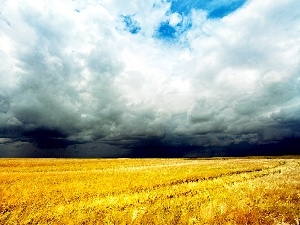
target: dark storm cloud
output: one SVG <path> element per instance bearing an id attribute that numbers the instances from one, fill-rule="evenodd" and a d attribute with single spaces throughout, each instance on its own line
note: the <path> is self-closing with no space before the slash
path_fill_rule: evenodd
<path id="1" fill-rule="evenodd" d="M 181 13 L 180 9 L 173 9 L 179 2 L 155 1 L 148 0 L 138 5 L 132 2 L 122 8 L 116 0 L 100 4 L 93 0 L 87 4 L 75 1 L 29 2 L 22 4 L 16 1 L 1 2 L 1 26 L 0 71 L 0 156 L 23 156 L 92 157 L 141 156 L 163 157 L 234 155 L 261 154 L 265 146 L 267 154 L 281 154 L 285 146 L 299 145 L 300 132 L 299 19 L 296 0 L 287 2 L 235 1 L 242 6 L 237 10 L 218 0 L 206 7 L 191 6 L 188 13 Z M 163 23 L 176 30 L 176 42 L 170 43 L 157 33 Z M 218 9 L 227 13 L 212 18 L 208 15 Z"/>
<path id="2" fill-rule="evenodd" d="M 66 139 L 67 136 L 59 131 L 46 129 L 40 128 L 32 130 L 23 132 L 24 137 L 26 137 L 31 141 L 35 143 L 38 148 L 46 149 L 51 148 L 49 149 L 56 148 L 65 148 L 70 144 Z"/>

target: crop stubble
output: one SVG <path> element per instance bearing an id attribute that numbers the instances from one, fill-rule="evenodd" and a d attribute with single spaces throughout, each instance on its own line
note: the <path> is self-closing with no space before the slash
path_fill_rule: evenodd
<path id="1" fill-rule="evenodd" d="M 0 224 L 6 224 L 300 224 L 300 158 L 216 158 L 214 159 L 0 159 Z"/>

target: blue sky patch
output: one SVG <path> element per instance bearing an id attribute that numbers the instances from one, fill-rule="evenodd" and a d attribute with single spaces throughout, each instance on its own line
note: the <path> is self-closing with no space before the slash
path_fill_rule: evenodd
<path id="1" fill-rule="evenodd" d="M 158 38 L 167 39 L 172 39 L 176 38 L 176 29 L 172 26 L 170 26 L 168 22 L 165 22 L 161 23 L 157 31 L 157 36 Z"/>
<path id="2" fill-rule="evenodd" d="M 171 4 L 171 9 L 170 7 L 171 12 L 177 12 L 181 14 L 182 15 L 186 15 L 190 13 L 192 9 L 200 9 L 206 11 L 208 14 L 208 18 L 212 19 L 217 18 L 222 18 L 233 12 L 242 6 L 243 6 L 246 1 L 246 0 L 210 0 L 211 1 L 203 0 L 188 0 L 184 1 L 178 0 L 170 0 Z"/>
<path id="3" fill-rule="evenodd" d="M 189 30 L 192 26 L 191 16 L 187 15 L 183 16 L 176 12 L 174 13 L 168 12 L 167 16 L 168 16 L 166 20 L 160 23 L 156 31 L 155 36 L 156 37 L 160 39 L 165 39 L 163 40 L 175 42 L 176 42 L 184 40 L 181 38 L 184 33 Z"/>
<path id="4" fill-rule="evenodd" d="M 208 17 L 209 19 L 222 18 L 233 12 L 242 6 L 247 1 L 245 0 L 239 0 L 241 1 L 237 1 L 230 3 L 232 4 L 226 5 L 222 5 L 215 9 L 209 12 Z"/>
<path id="5" fill-rule="evenodd" d="M 121 17 L 123 17 L 123 21 L 126 27 L 126 31 L 127 29 L 130 33 L 135 34 L 140 33 L 138 32 L 142 29 L 141 28 L 136 21 L 132 19 L 132 16 L 128 15 L 124 16 Z"/>
<path id="6" fill-rule="evenodd" d="M 188 30 L 192 27 L 191 16 L 191 11 L 194 9 L 207 11 L 207 19 L 220 19 L 224 17 L 233 12 L 244 5 L 247 0 L 209 0 L 184 0 L 186 1 L 178 0 L 168 0 L 171 4 L 170 10 L 165 14 L 170 17 L 168 19 L 160 23 L 158 27 L 154 36 L 160 39 L 163 39 L 167 41 L 178 41 L 181 36 Z M 174 15 L 175 13 L 181 17 L 181 21 L 174 25 L 171 21 L 170 16 Z M 124 17 L 124 21 L 129 27 L 132 22 L 131 18 Z M 125 21 L 128 19 L 128 22 Z"/>
<path id="7" fill-rule="evenodd" d="M 190 0 L 183 1 L 179 0 L 171 0 L 171 9 L 170 7 L 171 12 L 177 12 L 184 15 L 189 14 L 192 9 L 205 9 L 209 2 L 208 1 L 194 0 L 196 1 Z"/>

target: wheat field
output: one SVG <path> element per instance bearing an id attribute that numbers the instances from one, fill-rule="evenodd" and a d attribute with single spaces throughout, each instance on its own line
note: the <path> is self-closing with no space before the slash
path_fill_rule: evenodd
<path id="1" fill-rule="evenodd" d="M 0 224 L 286 224 L 300 224 L 300 161 L 299 157 L 281 158 L 224 158 L 202 159 L 0 159 Z"/>

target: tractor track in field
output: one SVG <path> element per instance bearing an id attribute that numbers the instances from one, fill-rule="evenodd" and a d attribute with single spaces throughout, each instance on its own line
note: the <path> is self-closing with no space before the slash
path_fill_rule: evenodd
<path id="1" fill-rule="evenodd" d="M 140 194 L 142 195 L 146 193 L 149 194 L 150 192 L 169 187 L 171 188 L 176 186 L 185 185 L 190 183 L 205 182 L 212 182 L 215 180 L 234 176 L 235 175 L 240 175 L 244 174 L 246 177 L 237 177 L 236 179 L 226 182 L 222 182 L 222 184 L 212 187 L 207 187 L 198 189 L 194 189 L 186 190 L 182 192 L 175 192 L 171 194 L 162 194 L 149 197 L 143 201 L 139 200 L 137 204 L 144 204 L 144 202 L 153 203 L 157 202 L 161 199 L 168 199 L 182 197 L 189 197 L 217 188 L 222 188 L 233 185 L 238 183 L 247 182 L 247 181 L 268 176 L 275 174 L 280 174 L 283 170 L 279 167 L 282 167 L 287 163 L 284 161 L 275 166 L 267 168 L 262 168 L 253 170 L 235 171 L 217 175 L 218 176 L 200 177 L 189 178 L 173 181 L 168 183 L 160 184 L 145 188 L 134 188 L 124 191 L 112 194 L 114 195 L 108 194 L 102 195 L 97 197 L 98 200 L 109 198 L 114 198 L 115 202 L 111 204 L 122 210 L 130 206 L 134 203 L 123 204 L 122 206 L 118 206 L 118 199 L 119 199 L 127 195 Z"/>
<path id="2" fill-rule="evenodd" d="M 113 193 L 113 196 L 131 193 L 138 193 L 147 192 L 160 189 L 162 188 L 183 185 L 185 184 L 201 182 L 206 181 L 212 181 L 220 178 L 224 178 L 229 177 L 235 175 L 239 175 L 243 174 L 247 175 L 257 173 L 261 173 L 254 177 L 246 178 L 240 181 L 235 181 L 227 183 L 223 183 L 226 184 L 241 182 L 266 176 L 277 173 L 281 173 L 281 170 L 276 170 L 275 170 L 275 169 L 282 166 L 286 164 L 285 160 L 284 162 L 279 162 L 279 164 L 272 167 L 265 168 L 261 168 L 250 170 L 246 170 L 232 171 L 225 173 L 223 173 L 216 175 L 204 177 L 189 177 L 184 179 L 176 180 L 175 180 L 161 184 L 153 185 L 149 187 L 136 187 L 130 188 L 125 191 L 122 191 Z M 111 194 L 104 194 L 100 196 L 102 197 L 111 196 Z M 183 163 L 179 165 L 183 165 L 190 164 L 190 163 Z M 270 172 L 272 173 L 267 173 L 267 171 L 272 171 L 270 170 L 274 170 L 276 171 Z M 172 165 L 167 165 L 170 166 Z"/>
<path id="3" fill-rule="evenodd" d="M 282 168 L 286 165 L 287 161 L 284 161 L 275 166 L 267 168 L 255 169 L 256 170 L 235 171 L 231 172 L 217 175 L 218 176 L 188 178 L 186 179 L 174 181 L 167 183 L 156 185 L 146 188 L 129 189 L 125 191 L 117 193 L 99 196 L 95 199 L 96 205 L 106 201 L 107 198 L 114 199 L 110 204 L 109 208 L 113 207 L 114 209 L 123 210 L 136 204 L 141 205 L 146 204 L 144 203 L 153 204 L 162 199 L 168 199 L 186 197 L 192 197 L 206 192 L 218 188 L 222 188 L 231 186 L 236 184 L 276 174 L 280 174 L 282 172 Z M 208 182 L 205 188 L 187 188 L 183 191 L 176 190 L 170 194 L 159 193 L 152 196 L 150 191 L 154 191 L 168 187 L 172 188 L 176 186 L 184 185 L 188 185 L 190 183 L 196 183 L 199 182 Z M 122 204 L 119 203 L 119 199 L 121 199 L 129 195 L 135 195 L 133 194 L 142 195 L 147 194 L 149 196 L 142 200 L 137 197 L 138 200 L 134 202 Z M 230 181 L 224 182 L 219 185 L 215 185 L 212 187 L 210 187 L 209 182 L 213 182 L 219 179 L 230 177 L 236 175 L 243 175 L 244 173 L 245 177 L 238 177 Z M 207 199 L 203 198 L 204 201 L 209 200 L 210 196 L 207 196 Z"/>
<path id="4" fill-rule="evenodd" d="M 191 177 L 189 178 L 172 181 L 168 183 L 160 184 L 152 186 L 148 188 L 142 188 L 139 190 L 137 189 L 138 192 L 141 191 L 155 190 L 161 188 L 163 188 L 169 186 L 175 186 L 184 184 L 193 183 L 204 181 L 209 181 L 221 178 L 229 177 L 235 175 L 247 174 L 247 175 L 256 173 L 261 172 L 265 172 L 269 171 L 274 170 L 276 171 L 269 173 L 264 173 L 260 174 L 257 176 L 246 179 L 241 180 L 243 181 L 237 181 L 240 182 L 246 181 L 248 180 L 266 176 L 276 173 L 280 173 L 282 171 L 280 170 L 275 170 L 277 168 L 282 166 L 286 164 L 286 162 L 280 163 L 281 164 L 272 167 L 266 168 L 262 168 L 251 170 L 247 170 L 233 171 L 226 173 L 211 176 L 205 177 Z"/>

